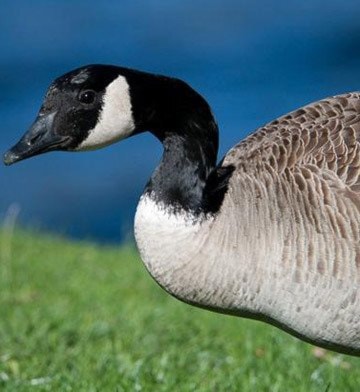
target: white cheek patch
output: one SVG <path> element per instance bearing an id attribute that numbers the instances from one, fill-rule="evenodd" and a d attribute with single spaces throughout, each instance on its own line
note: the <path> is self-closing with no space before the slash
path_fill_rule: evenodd
<path id="1" fill-rule="evenodd" d="M 118 76 L 115 80 L 108 85 L 104 94 L 102 107 L 97 124 L 93 129 L 89 131 L 88 137 L 77 147 L 77 150 L 81 150 L 96 149 L 113 143 L 129 136 L 135 128 L 130 97 L 129 86 L 124 76 Z"/>

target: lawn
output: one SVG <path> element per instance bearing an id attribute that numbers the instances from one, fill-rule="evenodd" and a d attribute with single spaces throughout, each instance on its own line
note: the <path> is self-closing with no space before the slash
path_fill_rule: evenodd
<path id="1" fill-rule="evenodd" d="M 194 308 L 175 300 L 160 289 L 145 270 L 133 246 L 107 247 L 86 243 L 77 243 L 45 235 L 18 232 L 14 235 L 3 230 L 0 234 L 0 391 L 253 391 L 358 391 L 360 383 L 359 359 L 318 350 L 272 327 L 259 322 L 215 314 Z"/>

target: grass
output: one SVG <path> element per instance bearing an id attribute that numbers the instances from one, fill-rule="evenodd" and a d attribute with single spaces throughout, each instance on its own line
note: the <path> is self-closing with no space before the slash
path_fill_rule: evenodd
<path id="1" fill-rule="evenodd" d="M 146 272 L 135 250 L 131 247 L 102 247 L 87 243 L 72 243 L 62 239 L 20 232 L 12 233 L 3 230 L 0 234 L 0 391 L 253 391 L 357 391 L 360 383 L 359 359 L 318 350 L 272 327 L 253 321 L 215 314 L 180 303 L 161 290 Z"/>

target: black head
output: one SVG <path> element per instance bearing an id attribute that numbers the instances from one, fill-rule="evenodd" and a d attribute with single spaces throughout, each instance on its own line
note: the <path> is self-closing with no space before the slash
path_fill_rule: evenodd
<path id="1" fill-rule="evenodd" d="M 210 146 L 205 146 L 216 160 L 217 142 L 217 128 L 208 105 L 204 99 L 189 86 L 180 80 L 110 65 L 89 65 L 72 71 L 56 79 L 49 87 L 38 115 L 30 129 L 13 148 L 5 154 L 4 161 L 7 165 L 36 155 L 55 150 L 78 151 L 100 148 L 142 131 L 149 130 L 162 141 L 171 134 L 175 133 L 183 137 L 187 134 L 190 140 L 196 138 L 206 145 L 206 140 L 211 140 Z"/>
<path id="2" fill-rule="evenodd" d="M 130 135 L 134 129 L 129 88 L 126 78 L 122 74 L 123 68 L 105 65 L 89 65 L 72 71 L 56 79 L 49 87 L 37 117 L 30 129 L 20 140 L 16 145 L 5 154 L 4 159 L 5 164 L 10 164 L 46 152 L 56 150 L 78 151 L 98 148 Z"/>

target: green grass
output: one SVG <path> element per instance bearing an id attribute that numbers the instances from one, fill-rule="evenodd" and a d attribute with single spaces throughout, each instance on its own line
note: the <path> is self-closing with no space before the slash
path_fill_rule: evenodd
<path id="1" fill-rule="evenodd" d="M 320 359 L 314 355 L 314 348 L 272 327 L 258 322 L 216 314 L 193 308 L 177 301 L 161 290 L 146 272 L 135 250 L 131 247 L 101 247 L 86 243 L 74 243 L 53 237 L 17 232 L 14 236 L 2 230 L 0 237 L 0 391 L 253 391 L 358 391 L 360 383 L 359 359 L 336 354 L 319 352 Z"/>

